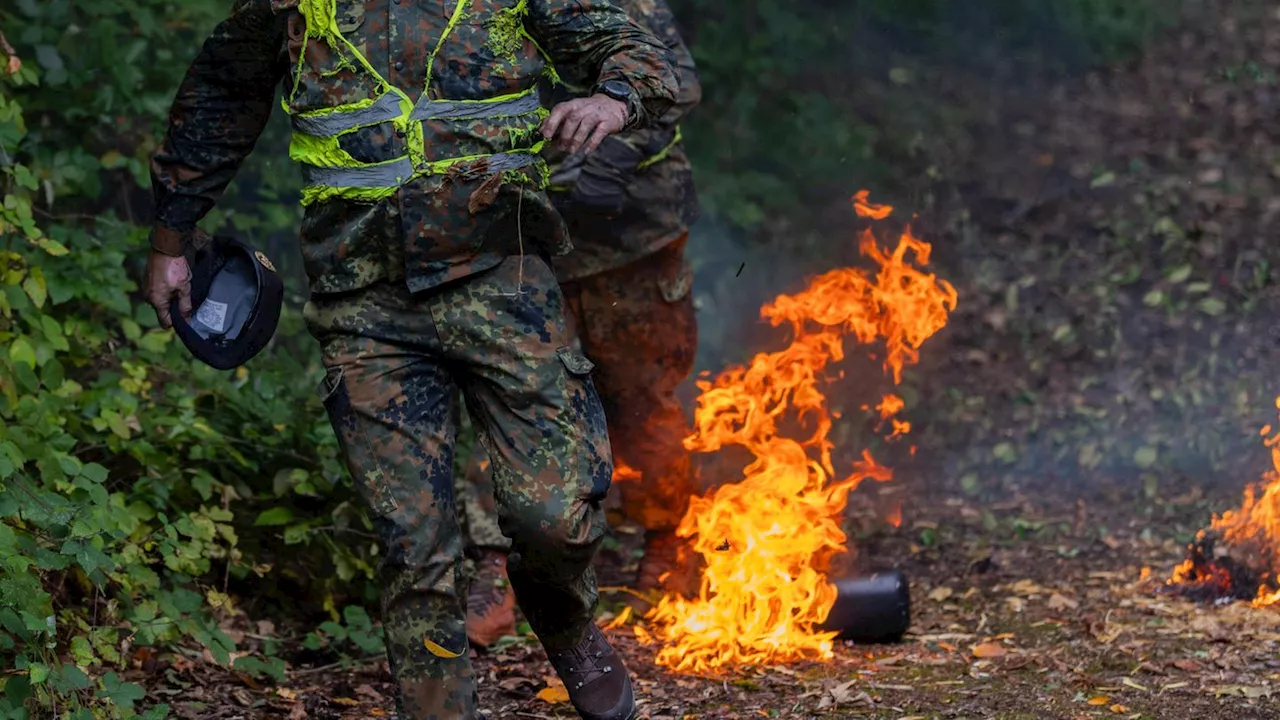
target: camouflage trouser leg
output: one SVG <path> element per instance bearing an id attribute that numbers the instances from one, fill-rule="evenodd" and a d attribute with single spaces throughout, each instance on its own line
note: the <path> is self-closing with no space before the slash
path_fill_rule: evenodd
<path id="1" fill-rule="evenodd" d="M 642 474 L 639 480 L 618 482 L 623 516 L 650 530 L 675 530 L 691 497 L 695 492 L 691 459 L 682 442 L 692 432 L 675 391 L 692 371 L 697 346 L 696 317 L 691 290 L 691 273 L 684 256 L 687 235 L 648 257 L 619 269 L 564 284 L 575 344 L 597 363 L 594 380 L 604 406 L 615 459 Z M 476 546 L 502 550 L 506 545 L 498 530 L 487 457 L 478 446 L 459 485 L 470 542 Z"/>
<path id="2" fill-rule="evenodd" d="M 676 390 L 693 370 L 697 343 L 695 311 L 691 289 L 692 274 L 683 254 L 688 235 L 627 266 L 564 284 L 581 349 L 599 365 L 594 379 L 605 409 L 615 461 L 641 473 L 638 480 L 618 481 L 623 516 L 651 531 L 675 530 L 695 490 L 691 455 L 682 442 L 692 431 Z"/>
<path id="3" fill-rule="evenodd" d="M 537 257 L 513 258 L 494 269 L 415 298 L 402 285 L 382 284 L 347 295 L 315 297 L 305 311 L 310 328 L 322 345 L 328 373 L 324 385 L 325 403 L 355 482 L 366 501 L 384 545 L 382 616 L 391 666 L 400 690 L 400 713 L 407 720 L 475 717 L 477 700 L 466 640 L 461 566 L 462 550 L 452 473 L 455 434 L 454 387 L 460 389 L 493 465 L 497 511 L 502 530 L 514 542 L 508 573 L 523 611 L 545 646 L 557 650 L 576 645 L 592 620 L 598 596 L 590 562 L 606 527 L 601 504 L 613 471 L 603 413 L 589 376 L 590 362 L 568 348 L 562 295 L 547 264 Z"/>

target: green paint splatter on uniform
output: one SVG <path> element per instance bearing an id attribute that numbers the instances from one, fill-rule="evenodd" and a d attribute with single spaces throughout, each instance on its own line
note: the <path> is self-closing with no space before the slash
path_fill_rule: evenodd
<path id="1" fill-rule="evenodd" d="M 524 33 L 524 18 L 528 13 L 527 0 L 521 0 L 514 6 L 498 10 L 486 24 L 490 34 L 487 45 L 497 59 L 505 62 L 509 65 L 515 65 L 517 61 L 517 52 L 522 48 Z"/>
<path id="2" fill-rule="evenodd" d="M 527 121 L 520 126 L 507 125 L 511 149 L 519 149 L 527 146 L 533 142 L 543 122 L 550 113 L 546 108 L 540 107 L 533 114 L 532 119 Z"/>

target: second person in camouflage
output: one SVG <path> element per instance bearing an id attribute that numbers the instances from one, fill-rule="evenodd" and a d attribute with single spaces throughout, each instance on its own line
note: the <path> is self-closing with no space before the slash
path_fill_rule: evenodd
<path id="1" fill-rule="evenodd" d="M 607 137 L 594 152 L 553 157 L 552 197 L 569 226 L 575 250 L 553 262 L 566 297 L 575 345 L 596 363 L 594 378 L 605 409 L 618 475 L 622 515 L 646 529 L 645 548 L 634 586 L 647 595 L 663 589 L 688 594 L 696 593 L 696 577 L 674 532 L 695 489 L 690 456 L 682 442 L 691 432 L 675 391 L 692 371 L 696 346 L 696 321 L 691 288 L 692 272 L 684 254 L 690 227 L 700 215 L 692 171 L 680 138 L 679 123 L 702 99 L 697 69 L 665 0 L 619 0 L 620 8 L 666 43 L 680 75 L 676 104 L 650 126 Z M 514 605 L 504 576 L 506 540 L 496 526 L 489 459 L 482 446 L 475 452 L 461 490 L 477 573 L 468 605 L 468 631 L 474 644 L 487 645 L 514 631 Z M 552 98 L 559 100 L 588 92 L 589 81 L 569 77 Z"/>
<path id="2" fill-rule="evenodd" d="M 194 60 L 172 106 L 169 130 L 152 164 L 157 214 L 148 258 L 147 293 L 163 326 L 171 326 L 170 300 L 190 314 L 190 273 L 186 258 L 201 218 L 211 209 L 252 150 L 272 110 L 279 85 L 295 130 L 289 154 L 301 164 L 305 183 L 302 246 L 312 296 L 304 314 L 329 370 L 320 389 L 347 463 L 382 541 L 382 617 L 403 720 L 437 720 L 480 717 L 464 624 L 465 587 L 452 472 L 454 390 L 460 389 L 494 465 L 501 530 L 513 541 L 509 575 L 518 599 L 580 715 L 589 720 L 626 720 L 636 713 L 627 669 L 591 621 L 598 596 L 590 562 L 606 527 L 601 503 L 610 486 L 612 466 L 604 416 L 590 377 L 592 366 L 572 345 L 550 257 L 569 250 L 568 236 L 544 189 L 543 141 L 553 138 L 568 151 L 595 147 L 603 137 L 660 116 L 673 102 L 676 82 L 663 45 L 605 0 L 461 0 L 446 4 L 383 0 L 238 0 Z M 536 93 L 540 77 L 554 74 L 548 60 L 564 73 L 589 78 L 596 93 L 543 111 Z"/>

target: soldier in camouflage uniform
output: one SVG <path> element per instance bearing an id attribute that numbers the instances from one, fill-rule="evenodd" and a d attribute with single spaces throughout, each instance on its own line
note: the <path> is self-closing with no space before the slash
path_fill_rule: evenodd
<path id="1" fill-rule="evenodd" d="M 452 479 L 454 390 L 459 388 L 490 457 L 502 532 L 512 541 L 509 574 L 517 599 L 582 717 L 596 720 L 633 718 L 636 703 L 626 668 L 591 621 L 598 594 L 590 562 L 606 527 L 602 506 L 613 472 L 604 416 L 590 376 L 593 365 L 570 343 L 565 304 L 549 259 L 570 249 L 567 230 L 544 190 L 547 172 L 539 152 L 549 140 L 568 152 L 594 148 L 604 137 L 663 115 L 675 100 L 676 80 L 662 43 L 604 0 L 464 0 L 436 3 L 371 0 L 238 0 L 192 64 L 172 106 L 169 131 L 152 164 L 157 213 L 148 262 L 148 297 L 167 328 L 171 298 L 190 313 L 188 251 L 198 221 L 212 208 L 263 131 L 279 85 L 295 130 L 289 154 L 302 165 L 306 211 L 300 237 L 312 296 L 304 313 L 328 371 L 320 390 L 343 452 L 384 546 L 382 615 L 401 716 L 418 720 L 480 717 L 465 628 L 462 546 Z M 553 69 L 594 82 L 592 96 L 544 110 L 537 86 Z"/>
<path id="2" fill-rule="evenodd" d="M 696 593 L 696 574 L 680 555 L 684 545 L 673 534 L 694 491 L 690 453 L 682 445 L 691 430 L 675 392 L 692 370 L 696 344 L 696 327 L 689 266 L 684 255 L 689 230 L 699 212 L 691 168 L 680 139 L 678 124 L 702 98 L 697 70 L 665 0 L 620 0 L 619 5 L 637 22 L 665 41 L 679 70 L 680 89 L 675 106 L 649 127 L 610 136 L 593 153 L 553 158 L 552 197 L 568 222 L 575 251 L 554 261 L 567 300 L 576 345 L 598 365 L 594 377 L 604 405 L 615 459 L 624 469 L 618 474 L 622 516 L 646 528 L 645 548 L 634 586 L 648 597 L 658 590 Z M 514 630 L 514 605 L 504 577 L 506 540 L 496 527 L 485 449 L 479 448 L 468 470 L 462 492 L 477 575 L 468 604 L 468 631 L 474 644 L 485 645 Z M 567 79 L 557 91 L 584 94 L 591 83 Z"/>

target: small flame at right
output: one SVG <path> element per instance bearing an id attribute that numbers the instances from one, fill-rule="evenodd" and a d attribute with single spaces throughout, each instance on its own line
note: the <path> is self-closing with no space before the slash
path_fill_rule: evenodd
<path id="1" fill-rule="evenodd" d="M 1214 517 L 1209 528 L 1201 531 L 1188 549 L 1188 557 L 1176 568 L 1165 584 L 1165 590 L 1197 600 L 1249 600 L 1256 608 L 1280 604 L 1280 432 L 1268 424 L 1259 431 L 1271 452 L 1273 469 L 1265 473 L 1260 481 L 1246 488 L 1241 506 Z M 1276 398 L 1276 407 L 1280 410 L 1280 397 Z"/>

